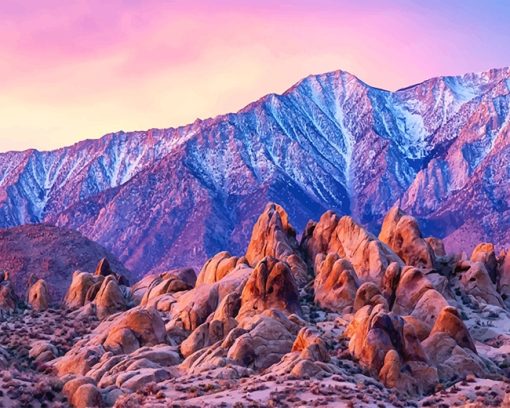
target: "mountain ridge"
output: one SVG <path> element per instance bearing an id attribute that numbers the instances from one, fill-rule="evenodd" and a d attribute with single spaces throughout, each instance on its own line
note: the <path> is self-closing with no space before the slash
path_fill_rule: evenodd
<path id="1" fill-rule="evenodd" d="M 275 201 L 287 207 L 296 225 L 301 229 L 310 218 L 317 218 L 327 207 L 352 216 L 375 231 L 378 227 L 377 220 L 400 198 L 405 209 L 420 219 L 426 231 L 442 237 L 441 220 L 453 218 L 451 213 L 462 208 L 453 206 L 455 193 L 466 188 L 484 194 L 472 214 L 484 207 L 490 217 L 503 216 L 501 228 L 491 227 L 494 237 L 485 234 L 485 238 L 510 243 L 502 229 L 509 223 L 502 190 L 475 172 L 482 165 L 504 183 L 505 164 L 496 169 L 490 160 L 501 161 L 507 144 L 509 110 L 510 68 L 503 68 L 457 76 L 439 77 L 393 92 L 371 87 L 351 74 L 341 71 L 306 77 L 280 95 L 269 94 L 237 111 L 176 128 L 110 133 L 100 139 L 83 141 L 71 146 L 47 152 L 34 151 L 0 154 L 0 225 L 5 227 L 27 223 L 48 222 L 76 230 L 104 245 L 131 269 L 141 274 L 190 263 L 197 266 L 211 254 L 224 249 L 240 254 L 252 223 L 266 201 Z M 470 215 L 466 213 L 454 225 L 460 228 Z M 487 220 L 487 229 L 497 221 Z M 183 220 L 168 220 L 177 216 Z"/>
<path id="2" fill-rule="evenodd" d="M 35 148 L 29 148 L 21 150 L 9 150 L 4 152 L 0 152 L 0 155 L 12 153 L 30 153 L 32 152 L 45 153 L 76 147 L 81 144 L 92 143 L 107 137 L 114 137 L 122 134 L 126 134 L 143 132 L 167 130 L 172 130 L 176 131 L 193 125 L 198 122 L 200 123 L 226 116 L 239 113 L 252 105 L 269 96 L 283 96 L 302 82 L 309 78 L 323 76 L 336 73 L 345 73 L 355 78 L 368 87 L 375 90 L 391 93 L 395 93 L 408 90 L 439 78 L 461 78 L 468 75 L 473 75 L 478 76 L 486 73 L 504 71 L 510 72 L 510 65 L 497 68 L 491 68 L 484 70 L 461 74 L 430 77 L 424 80 L 395 90 L 391 90 L 374 86 L 356 76 L 348 71 L 340 69 L 314 74 L 310 74 L 299 80 L 281 93 L 271 92 L 262 96 L 258 99 L 249 103 L 243 107 L 236 111 L 222 113 L 204 118 L 196 118 L 193 122 L 183 125 L 160 128 L 136 129 L 126 131 L 121 129 L 103 134 L 97 138 L 88 138 L 77 141 L 71 144 L 58 147 L 54 149 L 43 150 Z"/>

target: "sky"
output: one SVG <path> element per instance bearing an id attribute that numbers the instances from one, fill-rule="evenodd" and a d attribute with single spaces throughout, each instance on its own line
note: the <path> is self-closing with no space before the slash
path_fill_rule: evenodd
<path id="1" fill-rule="evenodd" d="M 1 0 L 0 5 L 0 151 L 34 149 L 47 150 L 69 145 L 83 139 L 96 138 L 110 132 L 172 127 L 186 124 L 195 120 L 235 111 L 268 93 L 280 93 L 305 76 L 342 69 L 377 87 L 394 90 L 440 75 L 454 75 L 510 65 L 510 1 L 506 0 L 355 0 L 272 1 L 262 0 L 175 1 L 165 0 Z"/>

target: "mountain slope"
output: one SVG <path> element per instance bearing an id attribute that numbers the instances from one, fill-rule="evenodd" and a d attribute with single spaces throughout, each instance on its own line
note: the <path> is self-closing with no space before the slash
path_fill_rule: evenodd
<path id="1" fill-rule="evenodd" d="M 138 273 L 163 270 L 180 265 L 199 265 L 209 256 L 224 248 L 238 254 L 242 251 L 254 221 L 267 201 L 276 201 L 288 208 L 291 218 L 300 230 L 310 218 L 316 218 L 328 208 L 351 215 L 375 231 L 380 218 L 398 199 L 406 211 L 420 218 L 428 233 L 444 237 L 451 248 L 456 249 L 460 235 L 468 248 L 475 241 L 490 239 L 508 245 L 508 175 L 510 171 L 508 144 L 510 93 L 510 70 L 506 68 L 456 77 L 437 78 L 394 92 L 373 88 L 348 73 L 340 71 L 306 78 L 281 95 L 269 95 L 239 111 L 176 129 L 110 134 L 99 140 L 81 142 L 71 147 L 49 152 L 30 151 L 0 155 L 0 225 L 7 226 L 44 221 L 75 229 L 107 247 L 129 268 Z"/>
<path id="2" fill-rule="evenodd" d="M 93 272 L 99 260 L 106 256 L 114 271 L 123 275 L 132 281 L 136 277 L 129 271 L 110 253 L 100 245 L 91 241 L 75 231 L 42 224 L 40 225 L 27 225 L 4 229 L 0 229 L 0 271 L 8 272 L 19 296 L 25 296 L 29 283 L 29 279 L 32 274 L 38 278 L 46 280 L 54 302 L 61 301 L 71 281 L 73 272 L 77 270 Z"/>

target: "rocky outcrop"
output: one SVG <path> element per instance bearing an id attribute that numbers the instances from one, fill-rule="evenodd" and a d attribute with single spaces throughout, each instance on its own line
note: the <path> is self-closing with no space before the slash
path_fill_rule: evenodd
<path id="1" fill-rule="evenodd" d="M 45 281 L 41 279 L 38 279 L 31 285 L 28 291 L 27 298 L 27 302 L 33 310 L 40 311 L 46 310 L 50 303 L 50 297 L 48 289 Z"/>
<path id="2" fill-rule="evenodd" d="M 431 336 L 439 332 L 446 333 L 455 340 L 460 347 L 467 348 L 476 353 L 476 349 L 473 341 L 457 309 L 448 305 L 442 310 L 437 318 L 431 331 Z"/>
<path id="3" fill-rule="evenodd" d="M 158 344 L 165 341 L 165 332 L 164 323 L 159 314 L 155 309 L 134 308 L 123 314 L 105 326 L 108 327 L 103 344 L 105 349 L 115 352 L 129 353 L 143 346 L 149 346 Z M 97 331 L 101 333 L 101 326 L 99 326 Z"/>
<path id="4" fill-rule="evenodd" d="M 408 266 L 403 269 L 401 275 L 395 294 L 395 301 L 392 310 L 402 315 L 412 315 L 430 325 L 432 325 L 440 312 L 448 303 L 442 294 L 437 291 L 432 283 L 422 271 L 414 267 Z"/>
<path id="5" fill-rule="evenodd" d="M 95 271 L 94 275 L 106 277 L 111 275 L 114 276 L 120 285 L 129 286 L 129 280 L 124 276 L 113 271 L 107 258 L 104 257 L 98 261 Z"/>
<path id="6" fill-rule="evenodd" d="M 103 318 L 118 311 L 125 310 L 127 306 L 127 301 L 124 296 L 124 295 L 119 286 L 117 279 L 114 275 L 108 275 L 103 280 L 99 289 L 93 301 L 96 307 L 98 317 Z"/>
<path id="7" fill-rule="evenodd" d="M 438 381 L 436 369 L 429 364 L 428 358 L 412 326 L 399 316 L 393 313 L 388 313 L 382 305 L 372 306 L 368 305 L 357 311 L 345 334 L 350 337 L 349 349 L 353 356 L 358 359 L 360 364 L 381 380 L 386 386 L 399 388 L 412 394 L 419 394 L 433 390 Z"/>
<path id="8" fill-rule="evenodd" d="M 217 254 L 206 262 L 199 274 L 197 278 L 196 284 L 199 285 L 203 283 L 213 283 L 220 280 L 234 269 L 240 264 L 245 263 L 249 263 L 245 257 L 239 257 L 231 256 L 229 252 L 224 251 Z"/>
<path id="9" fill-rule="evenodd" d="M 475 247 L 471 255 L 470 261 L 474 263 L 478 262 L 483 264 L 487 272 L 493 283 L 497 283 L 498 273 L 498 265 L 495 252 L 494 245 L 491 243 L 481 243 Z"/>
<path id="10" fill-rule="evenodd" d="M 498 368 L 491 362 L 481 358 L 478 354 L 473 340 L 457 309 L 449 306 L 444 308 L 437 319 L 428 338 L 423 341 L 423 346 L 431 360 L 438 369 L 439 376 L 441 381 L 450 381 L 471 375 L 475 375 L 481 377 L 490 377 L 494 375 L 498 372 Z"/>
<path id="11" fill-rule="evenodd" d="M 158 406 L 183 405 L 204 406 L 243 403 L 264 406 L 274 406 L 276 399 L 289 405 L 342 405 L 349 401 L 377 405 L 420 404 L 424 394 L 435 393 L 437 406 L 445 394 L 436 391 L 464 379 L 459 389 L 479 378 L 500 388 L 509 363 L 506 351 L 510 339 L 506 331 L 508 312 L 502 298 L 496 303 L 486 300 L 497 299 L 505 281 L 506 254 L 502 253 L 497 260 L 497 286 L 491 281 L 484 262 L 473 262 L 465 257 L 440 255 L 441 248 L 433 250 L 436 261 L 449 267 L 440 270 L 406 265 L 391 249 L 347 217 L 339 218 L 329 212 L 318 224 L 310 223 L 303 237 L 300 250 L 309 263 L 315 251 L 313 269 L 316 273 L 315 280 L 300 288 L 288 260 L 265 255 L 252 269 L 244 260 L 222 253 L 212 257 L 201 270 L 195 286 L 195 274 L 192 269 L 182 268 L 146 277 L 129 288 L 121 284 L 118 277 L 104 261 L 99 264 L 97 273 L 75 272 L 62 309 L 40 307 L 38 302 L 44 285 L 34 277 L 28 298 L 34 310 L 23 310 L 23 306 L 0 315 L 0 383 L 9 399 L 19 385 L 5 384 L 5 369 L 23 373 L 22 381 L 29 381 L 33 372 L 58 376 L 58 402 L 65 396 L 72 406 Z M 7 274 L 0 276 L 0 289 L 10 286 Z"/>
<path id="12" fill-rule="evenodd" d="M 310 279 L 310 275 L 306 263 L 302 260 L 298 244 L 296 240 L 296 232 L 289 222 L 287 214 L 283 208 L 278 205 L 273 203 L 269 203 L 255 224 L 246 254 L 246 260 L 253 268 L 264 258 L 269 256 L 285 262 L 289 265 L 295 279 L 299 286 L 305 285 Z"/>
<path id="13" fill-rule="evenodd" d="M 279 362 L 270 368 L 271 372 L 279 376 L 286 375 L 290 375 L 297 378 L 306 378 L 327 376 L 340 372 L 334 364 L 330 364 L 331 358 L 326 344 L 321 338 L 321 333 L 309 327 L 302 327 L 297 336 L 290 352 L 283 356 Z"/>
<path id="14" fill-rule="evenodd" d="M 103 318 L 109 315 L 127 308 L 130 301 L 130 296 L 129 289 L 119 282 L 127 282 L 126 279 L 119 275 L 111 272 L 107 262 L 104 258 L 98 265 L 96 273 L 91 273 L 78 271 L 74 272 L 71 284 L 64 298 L 63 306 L 70 309 L 78 309 L 87 304 L 92 303 L 96 309 L 98 317 Z"/>
<path id="15" fill-rule="evenodd" d="M 469 265 L 469 269 L 461 274 L 460 278 L 460 282 L 466 292 L 482 302 L 503 307 L 504 303 L 500 295 L 496 290 L 496 286 L 491 279 L 484 264 L 479 262 L 474 262 Z"/>
<path id="16" fill-rule="evenodd" d="M 387 214 L 384 219 L 379 236 L 379 239 L 390 247 L 406 264 L 421 268 L 432 269 L 436 267 L 436 263 L 434 251 L 428 242 L 423 238 L 417 222 L 415 218 L 404 214 L 398 206 L 394 206 Z M 441 247 L 437 250 L 441 251 Z"/>
<path id="17" fill-rule="evenodd" d="M 140 303 L 143 306 L 150 304 L 150 302 L 165 294 L 169 294 L 178 292 L 191 290 L 195 286 L 189 284 L 193 281 L 185 276 L 192 273 L 194 276 L 194 271 L 191 269 L 182 269 L 177 271 L 182 273 L 167 272 L 153 278 L 144 291 L 144 293 Z M 181 272 L 185 271 L 184 274 Z"/>
<path id="18" fill-rule="evenodd" d="M 235 293 L 240 295 L 248 279 L 251 275 L 253 270 L 243 263 L 233 271 L 227 275 L 221 280 L 212 284 L 202 284 L 189 291 L 184 293 L 177 299 L 173 299 L 168 308 L 163 308 L 165 312 L 170 312 L 171 319 L 167 326 L 167 330 L 174 331 L 184 330 L 188 335 L 207 320 L 211 314 L 217 310 L 224 298 Z M 161 307 L 168 304 L 162 301 L 165 296 L 156 303 L 156 307 Z"/>
<path id="19" fill-rule="evenodd" d="M 302 245 L 304 251 L 310 260 L 315 260 L 317 255 L 322 254 L 336 253 L 339 257 L 349 259 L 360 281 L 371 281 L 380 286 L 386 269 L 390 263 L 396 262 L 402 266 L 402 260 L 383 243 L 359 225 L 349 216 L 340 217 L 328 210 L 320 219 L 316 226 L 308 230 L 309 235 L 303 236 Z"/>
<path id="20" fill-rule="evenodd" d="M 87 292 L 99 281 L 93 275 L 87 272 L 75 271 L 73 274 L 71 284 L 64 298 L 64 306 L 68 308 L 78 308 L 84 305 L 87 299 Z"/>
<path id="21" fill-rule="evenodd" d="M 283 356 L 291 351 L 296 336 L 300 328 L 295 319 L 291 320 L 292 316 L 286 317 L 280 310 L 265 310 L 244 320 L 242 325 L 230 331 L 223 341 L 217 343 L 206 349 L 202 349 L 192 354 L 180 366 L 193 373 L 197 373 L 213 370 L 218 367 L 231 367 L 219 375 L 223 378 L 226 376 L 234 378 L 263 370 L 279 362 Z"/>
<path id="22" fill-rule="evenodd" d="M 267 309 L 277 309 L 289 314 L 301 314 L 301 309 L 299 303 L 298 289 L 294 276 L 289 267 L 286 263 L 272 257 L 264 257 L 257 265 L 251 274 L 241 294 L 241 305 L 239 313 L 237 317 L 238 320 L 257 314 Z"/>
<path id="23" fill-rule="evenodd" d="M 316 276 L 314 282 L 314 289 L 315 303 L 325 309 L 340 312 L 347 310 L 353 307 L 354 302 L 359 285 L 358 279 L 353 267 L 349 261 L 341 258 L 335 253 L 331 253 L 326 256 L 320 253 L 316 259 Z"/>

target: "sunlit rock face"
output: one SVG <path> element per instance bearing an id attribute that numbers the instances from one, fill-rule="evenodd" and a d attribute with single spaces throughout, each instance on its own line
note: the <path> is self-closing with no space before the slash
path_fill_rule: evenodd
<path id="1" fill-rule="evenodd" d="M 268 95 L 236 113 L 196 122 L 181 128 L 110 134 L 101 139 L 84 141 L 70 147 L 48 152 L 29 151 L 0 154 L 0 226 L 47 222 L 72 228 L 103 245 L 136 273 L 160 273 L 177 266 L 202 267 L 203 261 L 226 249 L 235 257 L 244 253 L 254 223 L 268 201 L 278 203 L 287 210 L 295 228 L 301 231 L 309 219 L 316 219 L 328 209 L 347 215 L 376 234 L 383 215 L 400 199 L 400 209 L 419 220 L 424 236 L 433 235 L 443 239 L 448 250 L 461 248 L 470 253 L 476 243 L 491 240 L 502 245 L 510 243 L 509 172 L 510 70 L 506 68 L 456 77 L 440 77 L 394 92 L 373 88 L 347 73 L 340 71 L 306 78 L 281 95 Z"/>

